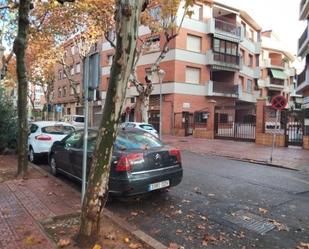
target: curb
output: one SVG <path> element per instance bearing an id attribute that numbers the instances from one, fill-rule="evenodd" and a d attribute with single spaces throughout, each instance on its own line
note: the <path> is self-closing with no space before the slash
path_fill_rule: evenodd
<path id="1" fill-rule="evenodd" d="M 158 241 L 141 230 L 131 225 L 114 213 L 110 211 L 106 208 L 104 208 L 102 214 L 111 220 L 123 229 L 129 233 L 133 235 L 139 240 L 146 244 L 150 247 L 154 249 L 168 249 L 167 247 Z M 29 162 L 29 165 L 38 171 L 44 176 L 50 177 L 54 180 L 63 184 L 66 184 L 70 189 L 79 194 L 81 193 L 64 182 L 63 182 L 59 179 L 43 169 L 38 166 L 33 164 Z M 41 224 L 39 224 L 39 225 L 41 229 Z"/>

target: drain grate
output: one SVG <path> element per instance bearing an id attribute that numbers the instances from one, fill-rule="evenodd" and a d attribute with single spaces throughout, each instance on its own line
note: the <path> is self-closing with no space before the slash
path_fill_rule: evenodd
<path id="1" fill-rule="evenodd" d="M 244 210 L 240 210 L 230 215 L 227 215 L 223 217 L 226 220 L 232 223 L 243 227 L 247 229 L 255 232 L 259 234 L 263 235 L 268 232 L 275 228 L 275 225 L 269 222 L 268 221 L 267 219 Z"/>

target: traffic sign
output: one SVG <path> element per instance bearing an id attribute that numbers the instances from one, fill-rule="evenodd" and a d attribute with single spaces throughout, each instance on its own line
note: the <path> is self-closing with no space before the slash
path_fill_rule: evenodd
<path id="1" fill-rule="evenodd" d="M 280 95 L 276 95 L 278 96 L 274 96 L 271 101 L 272 107 L 277 110 L 282 110 L 286 107 L 287 101 L 287 100 L 284 96 Z"/>

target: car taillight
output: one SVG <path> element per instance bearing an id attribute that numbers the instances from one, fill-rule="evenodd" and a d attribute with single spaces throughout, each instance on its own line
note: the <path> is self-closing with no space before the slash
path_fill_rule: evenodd
<path id="1" fill-rule="evenodd" d="M 37 140 L 44 141 L 51 141 L 52 139 L 52 137 L 47 135 L 39 135 L 35 136 L 36 141 Z"/>
<path id="2" fill-rule="evenodd" d="M 181 162 L 181 155 L 179 150 L 177 149 L 171 149 L 169 152 L 169 153 L 171 156 L 175 156 L 177 161 L 180 162 Z"/>
<path id="3" fill-rule="evenodd" d="M 144 162 L 144 158 L 143 153 L 129 153 L 131 154 L 123 155 L 119 158 L 119 159 L 117 163 L 116 170 L 116 171 L 120 172 L 127 171 L 131 171 L 134 164 L 140 163 Z"/>

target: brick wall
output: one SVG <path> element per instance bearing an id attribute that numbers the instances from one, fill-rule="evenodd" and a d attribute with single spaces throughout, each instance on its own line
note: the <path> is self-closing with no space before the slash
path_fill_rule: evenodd
<path id="1" fill-rule="evenodd" d="M 214 130 L 210 130 L 206 128 L 197 128 L 193 130 L 193 137 L 200 138 L 210 139 L 214 139 Z"/>
<path id="2" fill-rule="evenodd" d="M 303 139 L 303 149 L 309 150 L 309 136 L 304 136 Z"/>
<path id="3" fill-rule="evenodd" d="M 260 133 L 256 133 L 256 144 L 270 146 L 272 146 L 273 136 L 272 134 Z M 276 135 L 276 141 L 275 146 L 278 147 L 285 147 L 285 135 Z"/>

